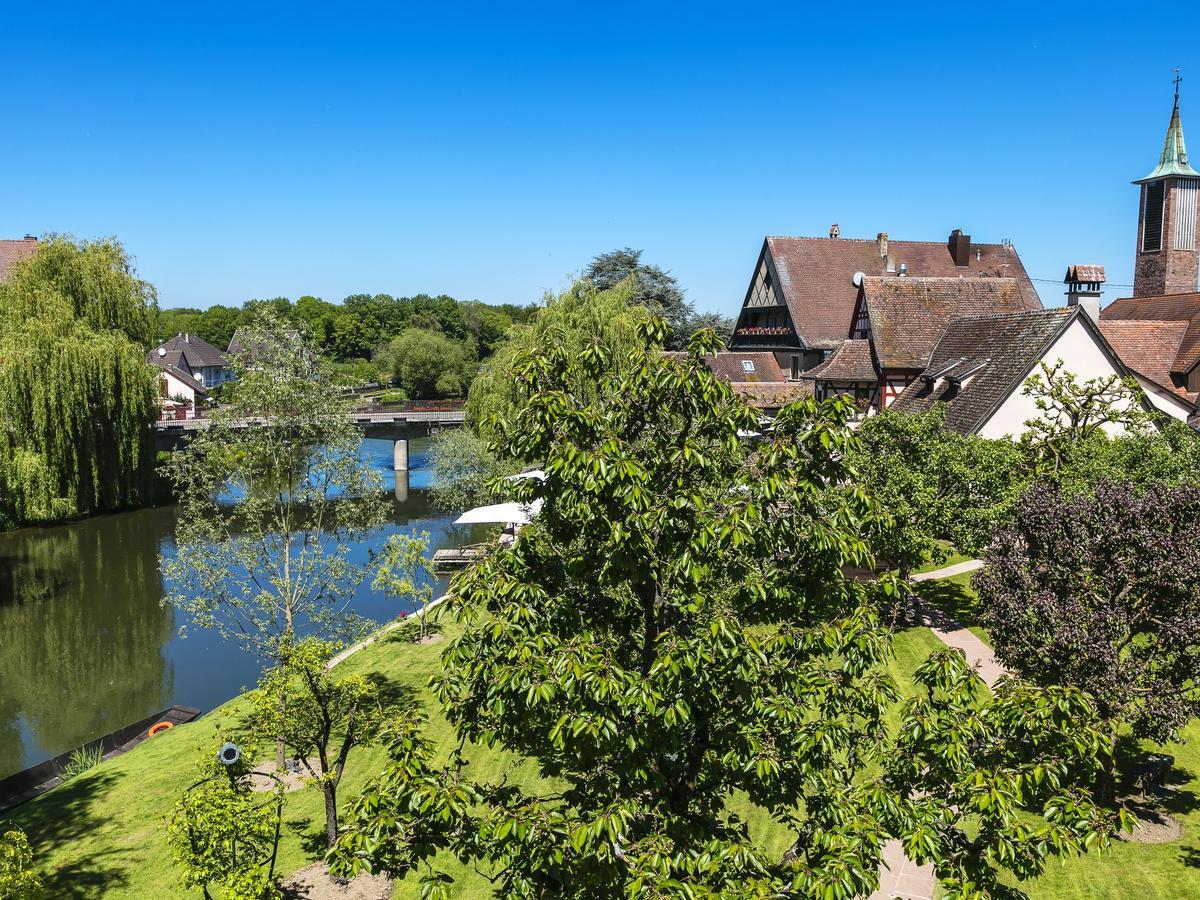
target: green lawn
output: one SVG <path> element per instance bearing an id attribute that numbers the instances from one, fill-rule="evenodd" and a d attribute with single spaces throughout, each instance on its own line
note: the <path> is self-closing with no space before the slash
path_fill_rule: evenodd
<path id="1" fill-rule="evenodd" d="M 958 552 L 951 544 L 945 542 L 941 542 L 948 556 L 944 560 L 936 562 L 928 562 L 915 570 L 915 573 L 921 573 L 931 571 L 952 565 L 972 559 L 973 557 Z"/>
<path id="2" fill-rule="evenodd" d="M 1180 841 L 1162 844 L 1143 844 L 1121 841 L 1105 856 L 1095 854 L 1061 863 L 1052 863 L 1041 879 L 1034 883 L 1021 885 L 1033 900 L 1056 900 L 1137 898 L 1141 900 L 1200 897 L 1200 720 L 1194 720 L 1183 732 L 1181 742 L 1163 748 L 1143 741 L 1142 750 L 1164 752 L 1175 756 L 1176 781 L 1184 783 L 1180 791 L 1164 805 L 1183 825 Z M 970 586 L 970 573 L 935 582 L 926 582 L 917 586 L 925 602 L 936 604 L 990 645 L 990 636 L 978 623 L 978 601 Z"/>
<path id="3" fill-rule="evenodd" d="M 194 781 L 195 762 L 201 754 L 216 752 L 218 730 L 237 722 L 240 702 L 235 700 L 198 721 L 157 736 L 126 755 L 104 763 L 75 780 L 0 818 L 0 828 L 10 823 L 26 831 L 46 876 L 49 898 L 198 896 L 180 889 L 164 841 L 165 824 L 180 793 Z M 420 699 L 430 714 L 430 736 L 449 751 L 454 743 L 450 726 L 440 714 L 425 688 L 427 675 L 436 664 L 442 646 L 380 642 L 351 657 L 338 671 L 372 673 L 384 679 L 394 695 Z M 308 788 L 286 795 L 279 870 L 287 874 L 321 856 L 323 809 L 318 791 Z M 897 636 L 891 670 L 905 695 L 912 693 L 911 671 L 940 644 L 927 629 L 912 629 Z M 474 748 L 470 758 L 478 778 L 498 778 L 506 772 L 510 781 L 531 786 L 540 780 L 533 763 L 505 753 Z M 379 749 L 363 748 L 353 752 L 340 797 L 343 807 L 384 759 Z M 489 897 L 488 882 L 447 855 L 438 865 L 457 879 L 455 897 Z M 754 833 L 771 849 L 786 850 L 786 836 L 772 832 L 765 812 L 744 809 Z M 396 897 L 417 897 L 416 878 L 411 877 L 397 885 Z"/>
<path id="4" fill-rule="evenodd" d="M 195 723 L 175 729 L 6 815 L 0 826 L 10 823 L 27 831 L 47 876 L 50 898 L 192 896 L 180 889 L 163 840 L 165 822 L 180 792 L 193 781 L 194 760 L 216 749 L 218 728 L 237 720 L 239 700 Z M 1037 884 L 1022 886 L 1037 900 L 1056 898 L 1143 898 L 1200 897 L 1200 723 L 1187 729 L 1188 744 L 1169 748 L 1188 783 L 1172 807 L 1185 824 L 1182 841 L 1161 845 L 1120 844 L 1108 857 L 1091 856 L 1053 867 Z M 430 699 L 424 684 L 443 647 L 382 642 L 366 648 L 338 669 L 376 674 L 398 695 L 422 700 L 430 715 L 431 737 L 448 750 L 453 744 L 451 729 Z M 320 855 L 322 810 L 319 794 L 311 788 L 286 795 L 280 872 L 294 871 Z M 929 653 L 943 646 L 927 629 L 910 629 L 897 636 L 891 671 L 906 696 L 914 690 L 910 674 Z M 532 763 L 501 752 L 475 749 L 469 754 L 478 777 L 497 777 L 506 771 L 510 780 L 532 787 L 540 779 Z M 341 798 L 345 804 L 383 760 L 380 751 L 368 748 L 354 751 Z M 448 856 L 438 866 L 457 878 L 454 897 L 481 898 L 490 896 L 488 881 Z M 787 837 L 773 830 L 763 811 L 744 809 L 753 833 L 766 847 L 783 852 Z M 415 877 L 397 884 L 396 897 L 417 897 Z M 961 583 L 951 593 L 965 602 L 972 598 Z"/>

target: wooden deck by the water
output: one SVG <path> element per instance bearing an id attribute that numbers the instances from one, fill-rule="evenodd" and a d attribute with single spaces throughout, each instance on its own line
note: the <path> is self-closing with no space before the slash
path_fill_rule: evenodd
<path id="1" fill-rule="evenodd" d="M 489 552 L 489 545 L 471 545 L 458 548 L 446 548 L 435 551 L 433 562 L 435 572 L 444 573 L 461 570 L 482 557 Z"/>

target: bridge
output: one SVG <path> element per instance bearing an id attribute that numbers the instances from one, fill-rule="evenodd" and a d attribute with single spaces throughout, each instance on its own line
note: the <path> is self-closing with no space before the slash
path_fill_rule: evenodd
<path id="1" fill-rule="evenodd" d="M 465 412 L 461 403 L 432 403 L 428 404 L 411 404 L 389 409 L 366 407 L 354 410 L 351 415 L 355 425 L 364 431 L 364 437 L 406 441 L 417 436 L 427 436 L 439 428 L 461 425 L 465 419 Z M 160 419 L 154 423 L 157 447 L 161 450 L 172 449 L 187 441 L 193 433 L 210 428 L 211 420 L 204 416 L 182 419 Z M 254 417 L 234 421 L 233 427 L 248 427 L 267 424 L 266 418 Z"/>

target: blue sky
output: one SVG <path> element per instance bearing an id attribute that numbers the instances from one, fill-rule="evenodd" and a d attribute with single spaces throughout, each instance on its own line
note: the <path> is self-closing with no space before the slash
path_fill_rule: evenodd
<path id="1" fill-rule="evenodd" d="M 1034 278 L 1060 279 L 1069 262 L 1102 262 L 1114 284 L 1130 284 L 1138 192 L 1128 182 L 1153 168 L 1170 113 L 1172 66 L 1183 66 L 1183 120 L 1200 155 L 1200 64 L 1191 68 L 1200 13 L 1184 5 L 938 4 L 928 11 L 896 4 L 395 4 L 340 10 L 333 4 L 247 4 L 13 5 L 3 12 L 0 47 L 6 86 L 0 118 L 0 237 L 52 231 L 120 237 L 168 306 L 239 303 L 248 297 L 436 292 L 497 302 L 528 302 L 562 285 L 597 252 L 629 244 L 675 274 L 699 308 L 733 313 L 739 306 L 764 234 L 822 235 L 837 221 L 844 236 L 939 240 L 958 226 L 980 240 L 1012 239 Z M 1061 287 L 1038 284 L 1047 303 L 1061 303 Z"/>

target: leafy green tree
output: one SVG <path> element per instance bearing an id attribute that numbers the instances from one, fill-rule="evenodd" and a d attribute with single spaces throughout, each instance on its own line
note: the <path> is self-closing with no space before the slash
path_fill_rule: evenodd
<path id="1" fill-rule="evenodd" d="M 435 331 L 413 327 L 407 329 L 388 343 L 376 357 L 378 363 L 391 373 L 392 381 L 412 398 L 454 397 L 464 394 L 471 380 L 475 367 L 473 360 L 468 360 L 464 346 Z"/>
<path id="2" fill-rule="evenodd" d="M 281 736 L 322 791 L 324 798 L 327 841 L 331 847 L 338 837 L 337 790 L 343 778 L 351 749 L 373 741 L 383 717 L 378 688 L 360 674 L 335 679 L 327 666 L 340 644 L 308 637 L 286 648 L 279 666 L 265 671 L 251 697 L 251 726 L 259 736 L 274 740 Z"/>
<path id="3" fill-rule="evenodd" d="M 66 237 L 50 237 L 29 258 L 17 264 L 7 282 L 0 283 L 0 417 L 6 426 L 0 430 L 0 524 L 47 521 L 140 504 L 152 499 L 154 450 L 149 426 L 156 416 L 157 376 L 145 361 L 145 343 L 152 335 L 155 299 L 153 287 L 135 277 L 129 257 L 116 241 L 76 242 Z"/>
<path id="4" fill-rule="evenodd" d="M 26 836 L 22 831 L 14 829 L 6 832 L 0 837 L 0 896 L 9 900 L 41 900 L 45 896 L 43 883 L 33 866 L 33 855 Z"/>
<path id="5" fill-rule="evenodd" d="M 1200 562 L 1200 486 L 1154 486 L 1138 492 L 1127 485 L 1104 482 L 1091 493 L 1064 496 L 1055 485 L 1036 485 L 1023 496 L 1014 524 L 999 533 L 974 581 L 985 626 L 989 629 L 999 660 L 1036 683 L 1073 685 L 1091 695 L 1111 741 L 1101 796 L 1110 803 L 1114 796 L 1117 734 L 1127 725 L 1135 736 L 1162 742 L 1176 738 L 1181 727 L 1200 713 L 1200 587 L 1194 575 Z"/>
<path id="6" fill-rule="evenodd" d="M 891 633 L 879 620 L 877 591 L 844 576 L 844 568 L 872 561 L 865 537 L 875 512 L 846 462 L 855 442 L 848 400 L 807 400 L 782 410 L 770 438 L 755 447 L 739 441 L 738 430 L 754 428 L 757 414 L 711 374 L 701 356 L 719 346 L 714 334 L 701 332 L 683 361 L 663 356 L 642 343 L 619 366 L 598 348 L 576 355 L 555 341 L 535 349 L 517 370 L 526 395 L 511 422 L 497 423 L 498 447 L 508 457 L 544 459 L 548 479 L 516 488 L 545 503 L 514 544 L 492 554 L 457 578 L 447 603 L 464 629 L 443 655 L 444 669 L 431 683 L 461 741 L 497 746 L 532 758 L 555 787 L 539 792 L 506 782 L 475 782 L 460 752 L 438 766 L 416 713 L 401 718 L 387 736 L 391 764 L 363 793 L 333 856 L 335 870 L 349 873 L 373 866 L 398 875 L 425 863 L 442 847 L 488 870 L 500 896 L 855 896 L 876 888 L 880 843 L 893 831 L 915 844 L 931 822 L 923 806 L 871 775 L 886 757 L 885 715 L 898 695 L 886 672 Z M 793 845 L 781 859 L 751 838 L 748 810 Z M 907 722 L 914 752 L 932 753 L 950 738 Z M 448 876 L 430 869 L 421 885 L 428 896 L 444 895 Z M 936 863 L 949 872 L 954 860 L 938 849 Z M 986 771 L 962 773 L 988 784 Z M 1021 816 L 1036 809 L 1016 799 Z M 957 815 L 945 799 L 941 814 Z"/>
<path id="7" fill-rule="evenodd" d="M 1037 473 L 1056 474 L 1076 448 L 1111 431 L 1135 434 L 1146 432 L 1153 417 L 1144 407 L 1144 395 L 1136 380 L 1115 375 L 1082 381 L 1059 360 L 1052 366 L 1043 361 L 1022 387 L 1022 395 L 1032 397 L 1039 415 L 1025 422 L 1027 430 L 1021 440 L 1030 449 Z"/>
<path id="8" fill-rule="evenodd" d="M 433 478 L 432 496 L 435 507 L 448 510 L 461 510 L 489 502 L 496 496 L 493 486 L 497 479 L 520 472 L 520 463 L 499 458 L 471 428 L 453 428 L 441 431 L 434 436 L 431 451 Z"/>
<path id="9" fill-rule="evenodd" d="M 211 897 L 210 887 L 220 888 L 220 897 L 230 900 L 283 900 L 273 871 L 279 836 L 282 796 L 278 788 L 271 796 L 253 795 L 247 782 L 248 768 L 240 759 L 229 772 L 213 755 L 205 758 L 200 768 L 201 782 L 182 795 L 167 826 L 167 844 L 184 888 L 200 888 L 206 900 Z"/>
<path id="10" fill-rule="evenodd" d="M 429 633 L 429 624 L 427 620 L 428 604 L 432 598 L 435 574 L 428 556 L 429 532 L 417 534 L 396 534 L 389 537 L 380 555 L 378 568 L 372 586 L 393 598 L 416 608 L 416 614 L 418 621 L 417 640 L 424 640 Z"/>
<path id="11" fill-rule="evenodd" d="M 472 383 L 467 401 L 467 419 L 469 426 L 484 437 L 491 435 L 490 421 L 511 420 L 521 399 L 521 388 L 517 381 L 517 371 L 523 359 L 536 348 L 555 343 L 572 355 L 600 352 L 614 366 L 623 364 L 631 350 L 639 346 L 638 326 L 649 318 L 645 309 L 632 302 L 634 292 L 630 283 L 620 283 L 611 289 L 599 290 L 589 281 L 581 280 L 557 296 L 548 296 L 543 307 L 539 308 L 528 323 L 512 327 L 507 342 L 482 366 Z M 596 382 L 572 384 L 573 392 L 592 399 L 597 388 Z"/>
<path id="12" fill-rule="evenodd" d="M 1027 482 L 1021 449 L 1012 442 L 962 435 L 944 428 L 944 409 L 940 405 L 918 414 L 889 411 L 863 420 L 851 460 L 860 480 L 887 513 L 872 535 L 877 555 L 899 570 L 903 579 L 922 564 L 946 559 L 947 543 L 966 553 L 976 553 L 986 546 L 997 527 L 1009 520 L 1013 506 Z"/>
<path id="13" fill-rule="evenodd" d="M 1110 439 L 1101 432 L 1073 444 L 1053 478 L 1064 494 L 1091 493 L 1103 482 L 1121 482 L 1137 493 L 1157 485 L 1170 486 L 1197 483 L 1200 479 L 1200 439 L 1195 430 L 1182 421 L 1171 421 L 1160 431 L 1154 429 Z"/>
<path id="14" fill-rule="evenodd" d="M 352 421 L 347 400 L 302 336 L 266 312 L 258 325 L 247 333 L 248 346 L 254 346 L 253 364 L 241 369 L 225 403 L 213 413 L 210 427 L 199 432 L 184 451 L 173 453 L 168 468 L 181 501 L 173 554 L 163 554 L 162 569 L 172 587 L 168 601 L 184 611 L 197 626 L 215 628 L 223 637 L 237 639 L 258 654 L 278 663 L 299 631 L 348 640 L 361 633 L 365 623 L 346 608 L 354 591 L 368 573 L 366 564 L 351 559 L 349 548 L 385 521 L 387 509 L 378 473 L 360 455 L 361 434 Z"/>

